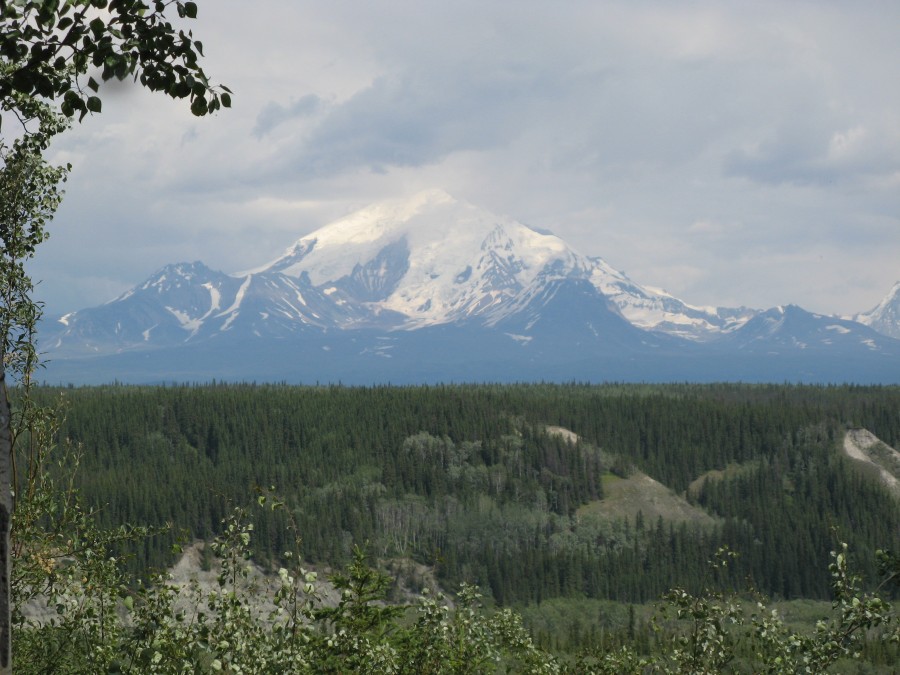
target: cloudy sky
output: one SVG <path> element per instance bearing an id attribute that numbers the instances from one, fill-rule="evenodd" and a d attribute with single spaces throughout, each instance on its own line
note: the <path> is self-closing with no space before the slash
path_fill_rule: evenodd
<path id="1" fill-rule="evenodd" d="M 52 235 L 31 267 L 50 315 L 102 303 L 140 282 L 165 263 L 199 260 L 216 269 L 234 273 L 269 261 L 302 235 L 375 200 L 405 196 L 432 187 L 561 236 L 583 254 L 600 256 L 640 284 L 663 288 L 692 304 L 767 307 L 791 302 L 820 313 L 850 314 L 873 307 L 900 275 L 900 2 L 763 2 L 392 0 L 388 2 L 280 0 L 202 0 L 193 33 L 204 42 L 207 72 L 235 90 L 234 108 L 212 118 L 194 119 L 185 105 L 120 84 L 102 89 L 105 110 L 68 133 L 55 147 L 55 159 L 75 165 Z"/>

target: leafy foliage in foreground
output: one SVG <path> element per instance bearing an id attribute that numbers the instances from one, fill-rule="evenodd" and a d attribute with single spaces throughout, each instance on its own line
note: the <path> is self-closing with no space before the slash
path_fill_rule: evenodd
<path id="1" fill-rule="evenodd" d="M 197 3 L 178 0 L 146 2 L 139 0 L 17 0 L 0 2 L 0 20 L 4 29 L 0 33 L 0 111 L 12 111 L 23 123 L 30 118 L 22 105 L 34 101 L 53 102 L 66 117 L 100 112 L 102 105 L 99 95 L 100 82 L 132 77 L 148 90 L 162 92 L 173 98 L 190 100 L 191 111 L 198 116 L 209 114 L 223 107 L 230 107 L 230 90 L 211 85 L 199 61 L 203 52 L 202 42 L 194 39 L 192 32 L 173 25 L 171 8 L 174 4 L 180 22 L 197 18 Z"/>

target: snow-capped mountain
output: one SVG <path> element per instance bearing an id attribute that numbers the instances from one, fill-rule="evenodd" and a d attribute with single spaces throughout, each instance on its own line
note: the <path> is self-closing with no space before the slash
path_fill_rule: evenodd
<path id="1" fill-rule="evenodd" d="M 498 216 L 456 199 L 438 189 L 418 194 L 410 200 L 380 202 L 301 238 L 285 254 L 254 272 L 277 271 L 292 276 L 306 271 L 313 283 L 349 302 L 378 302 L 382 307 L 408 317 L 402 326 L 412 328 L 482 317 L 490 324 L 553 279 L 586 279 L 609 299 L 630 322 L 642 328 L 662 330 L 697 340 L 739 326 L 755 313 L 753 309 L 720 310 L 690 306 L 668 294 L 637 285 L 600 258 L 580 255 L 556 235 L 534 230 L 510 218 Z"/>
<path id="2" fill-rule="evenodd" d="M 433 189 L 409 199 L 377 203 L 301 238 L 276 260 L 234 276 L 216 272 L 199 263 L 169 265 L 131 291 L 103 306 L 69 314 L 52 347 L 96 352 L 173 344 L 200 340 L 224 332 L 279 336 L 306 329 L 388 328 L 410 330 L 436 325 L 472 321 L 494 326 L 544 294 L 547 285 L 562 279 L 583 280 L 596 289 L 602 310 L 619 313 L 639 328 L 657 328 L 693 338 L 711 335 L 744 321 L 751 313 L 738 310 L 729 314 L 692 307 L 669 295 L 640 287 L 601 259 L 582 256 L 555 235 L 534 231 L 510 218 L 495 215 Z"/>
<path id="3" fill-rule="evenodd" d="M 850 352 L 893 353 L 898 342 L 858 322 L 809 312 L 795 305 L 775 307 L 758 314 L 737 330 L 719 340 L 719 345 L 729 345 L 746 352 L 757 352 L 769 354 L 803 352 L 833 353 L 837 348 L 844 354 Z"/>
<path id="4" fill-rule="evenodd" d="M 900 281 L 897 281 L 881 302 L 874 309 L 855 315 L 854 320 L 866 325 L 885 335 L 900 339 Z"/>
<path id="5" fill-rule="evenodd" d="M 58 371 L 79 372 L 78 360 L 91 355 L 92 378 L 103 372 L 101 362 L 116 370 L 109 379 L 139 378 L 208 379 L 215 377 L 361 381 L 424 379 L 776 379 L 855 379 L 838 368 L 851 361 L 865 371 L 876 354 L 879 361 L 865 378 L 900 380 L 900 342 L 855 322 L 814 315 L 792 307 L 769 310 L 694 307 L 666 293 L 637 285 L 602 259 L 582 255 L 557 236 L 535 230 L 432 189 L 407 200 L 379 202 L 302 237 L 277 258 L 250 271 L 230 275 L 212 270 L 199 262 L 168 265 L 125 294 L 104 305 L 65 315 L 42 343 Z M 812 361 L 797 371 L 787 359 L 814 355 L 831 357 L 825 371 Z M 775 370 L 769 367 L 773 354 L 782 359 Z"/>
<path id="6" fill-rule="evenodd" d="M 279 272 L 293 278 L 306 272 L 312 283 L 339 302 L 374 304 L 407 318 L 400 325 L 406 329 L 448 323 L 479 317 L 489 321 L 532 287 L 559 278 L 589 278 L 591 262 L 575 253 L 558 237 L 539 233 L 511 219 L 499 217 L 435 190 L 421 193 L 410 200 L 381 202 L 322 228 L 300 239 L 282 256 L 253 272 Z"/>
<path id="7" fill-rule="evenodd" d="M 68 314 L 59 320 L 61 327 L 45 345 L 54 353 L 60 355 L 87 353 L 98 354 L 202 342 L 213 337 L 231 334 L 276 338 L 336 327 L 350 327 L 356 323 L 377 324 L 377 313 L 362 305 L 336 302 L 311 284 L 305 274 L 295 278 L 276 273 L 262 273 L 236 277 L 212 270 L 199 262 L 168 265 L 154 274 L 145 282 L 105 305 Z"/>
<path id="8" fill-rule="evenodd" d="M 593 258 L 594 266 L 591 278 L 592 283 L 619 308 L 620 312 L 634 325 L 649 330 L 659 331 L 690 340 L 707 341 L 738 329 L 760 311 L 747 308 L 701 307 L 688 304 L 665 291 L 635 284 L 619 272 L 615 271 L 601 259 Z"/>

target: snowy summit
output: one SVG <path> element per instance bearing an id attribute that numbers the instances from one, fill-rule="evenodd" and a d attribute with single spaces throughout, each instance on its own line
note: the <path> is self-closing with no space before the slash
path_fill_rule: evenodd
<path id="1" fill-rule="evenodd" d="M 291 277 L 307 274 L 313 285 L 338 298 L 373 303 L 408 317 L 408 327 L 450 322 L 484 314 L 498 308 L 535 283 L 552 275 L 588 277 L 592 265 L 555 236 L 539 233 L 509 218 L 494 215 L 470 204 L 456 200 L 442 190 L 428 190 L 409 199 L 380 202 L 330 224 L 300 239 L 282 256 L 253 272 L 280 272 Z"/>

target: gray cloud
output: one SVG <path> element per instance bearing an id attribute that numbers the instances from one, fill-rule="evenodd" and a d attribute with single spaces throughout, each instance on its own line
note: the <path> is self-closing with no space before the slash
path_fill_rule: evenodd
<path id="1" fill-rule="evenodd" d="M 315 114 L 323 106 L 323 101 L 317 96 L 313 94 L 307 94 L 285 106 L 273 101 L 268 103 L 259 113 L 252 133 L 258 138 L 264 136 L 281 124 L 295 118 L 305 118 Z"/>
<path id="2" fill-rule="evenodd" d="M 558 86 L 544 78 L 543 74 L 501 63 L 481 72 L 475 70 L 415 69 L 378 77 L 372 84 L 331 110 L 291 151 L 294 170 L 322 176 L 360 168 L 383 171 L 391 167 L 414 167 L 438 162 L 455 152 L 500 150 L 533 122 L 535 108 L 555 95 Z"/>
<path id="3" fill-rule="evenodd" d="M 751 147 L 733 150 L 724 157 L 723 168 L 726 176 L 743 177 L 764 184 L 794 183 L 800 185 L 826 186 L 843 183 L 854 183 L 878 177 L 888 178 L 900 170 L 900 139 L 892 139 L 890 130 L 869 128 L 864 120 L 833 121 L 810 114 L 796 116 L 792 121 L 769 132 L 765 138 Z"/>

